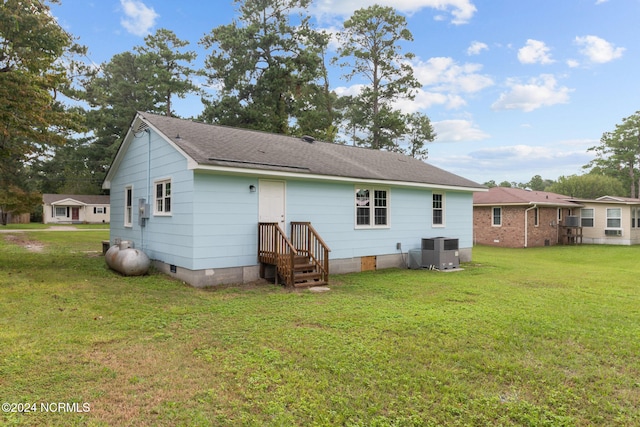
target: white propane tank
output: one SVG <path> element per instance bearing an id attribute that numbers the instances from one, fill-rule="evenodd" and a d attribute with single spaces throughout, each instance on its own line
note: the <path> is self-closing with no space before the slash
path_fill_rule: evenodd
<path id="1" fill-rule="evenodd" d="M 150 260 L 146 254 L 140 250 L 131 247 L 131 242 L 123 242 L 119 245 L 114 245 L 109 248 L 105 255 L 105 261 L 110 268 L 126 276 L 138 276 L 146 274 L 150 266 Z"/>

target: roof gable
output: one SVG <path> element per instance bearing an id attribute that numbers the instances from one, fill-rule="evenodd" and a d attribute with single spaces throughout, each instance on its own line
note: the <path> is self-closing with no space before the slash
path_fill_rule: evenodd
<path id="1" fill-rule="evenodd" d="M 598 198 L 597 197 L 596 201 L 618 203 L 634 204 L 638 204 L 640 203 L 640 199 L 636 198 L 623 197 L 619 196 L 603 196 Z"/>
<path id="2" fill-rule="evenodd" d="M 459 188 L 471 191 L 485 190 L 484 186 L 416 159 L 398 153 L 355 147 L 257 131 L 208 124 L 146 113 L 138 113 L 135 119 L 146 123 L 187 158 L 191 169 L 230 169 L 252 171 L 269 171 L 273 173 L 284 173 L 330 177 L 340 177 L 355 180 L 377 180 Z M 121 155 L 120 149 L 112 167 L 117 167 L 117 158 Z M 111 179 L 109 173 L 104 184 Z M 124 143 L 131 133 L 131 128 Z"/>

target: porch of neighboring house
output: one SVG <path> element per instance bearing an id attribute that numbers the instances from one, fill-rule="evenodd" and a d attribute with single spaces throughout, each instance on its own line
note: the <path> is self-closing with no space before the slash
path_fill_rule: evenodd
<path id="1" fill-rule="evenodd" d="M 80 206 L 64 205 L 58 205 L 52 204 L 52 213 L 51 217 L 55 222 L 62 223 L 80 223 L 80 212 L 81 208 Z"/>
<path id="2" fill-rule="evenodd" d="M 583 228 L 581 225 L 581 218 L 577 216 L 565 216 L 561 222 L 559 222 L 560 230 L 558 243 L 564 245 L 571 245 L 582 244 L 583 232 Z"/>
<path id="3" fill-rule="evenodd" d="M 309 287 L 327 285 L 329 276 L 329 248 L 309 222 L 291 222 L 291 231 L 289 239 L 278 223 L 270 223 L 260 222 L 258 226 L 258 259 L 260 263 L 260 277 L 265 278 L 267 274 L 267 268 L 271 265 L 276 285 L 280 280 L 287 287 Z"/>

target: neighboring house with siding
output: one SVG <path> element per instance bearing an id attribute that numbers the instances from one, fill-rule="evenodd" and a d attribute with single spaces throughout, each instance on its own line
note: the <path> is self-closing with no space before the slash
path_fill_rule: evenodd
<path id="1" fill-rule="evenodd" d="M 575 200 L 582 205 L 578 212 L 582 229 L 582 235 L 583 243 L 600 244 L 629 245 L 640 244 L 640 199 L 622 197 L 604 196 L 594 200 Z"/>
<path id="2" fill-rule="evenodd" d="M 108 223 L 110 219 L 110 196 L 102 195 L 79 195 L 57 194 L 43 194 L 43 223 L 48 224 L 94 223 Z"/>
<path id="3" fill-rule="evenodd" d="M 561 241 L 562 227 L 565 217 L 578 214 L 581 205 L 567 196 L 549 192 L 525 190 L 517 188 L 495 187 L 486 192 L 475 193 L 473 198 L 474 236 L 474 243 L 478 244 L 516 248 L 554 245 Z"/>
<path id="4" fill-rule="evenodd" d="M 442 236 L 459 239 L 461 261 L 472 260 L 472 201 L 474 192 L 487 190 L 481 185 L 423 162 L 400 154 L 254 131 L 206 124 L 145 113 L 137 113 L 114 159 L 103 185 L 111 194 L 111 242 L 130 241 L 152 259 L 157 268 L 196 286 L 248 282 L 268 274 L 269 263 L 289 256 L 290 249 L 305 254 L 310 263 L 323 258 L 313 249 L 301 249 L 294 241 L 301 240 L 330 249 L 326 262 L 331 273 L 351 272 L 371 268 L 403 267 L 409 249 L 420 248 L 422 238 Z M 288 261 L 275 267 L 281 276 L 286 276 L 299 268 Z"/>

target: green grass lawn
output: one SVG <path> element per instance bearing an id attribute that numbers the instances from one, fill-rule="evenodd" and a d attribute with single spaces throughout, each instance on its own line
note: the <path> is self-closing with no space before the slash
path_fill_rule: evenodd
<path id="1" fill-rule="evenodd" d="M 0 403 L 37 404 L 35 413 L 0 412 L 1 425 L 174 426 L 178 425 L 317 426 L 435 426 L 439 425 L 514 426 L 640 426 L 640 247 L 584 246 L 520 249 L 474 248 L 474 262 L 455 273 L 397 270 L 331 276 L 330 292 L 319 294 L 267 285 L 258 285 L 199 290 L 158 274 L 128 279 L 106 269 L 100 243 L 109 232 L 73 233 L 35 231 L 21 234 L 0 235 Z M 40 405 L 61 401 L 64 411 L 44 412 Z"/>
<path id="2" fill-rule="evenodd" d="M 5 230 L 42 230 L 60 226 L 69 227 L 73 227 L 80 230 L 85 229 L 109 229 L 109 224 L 54 224 L 32 223 L 26 224 L 14 224 L 0 225 L 0 231 Z"/>

